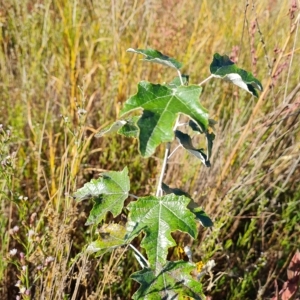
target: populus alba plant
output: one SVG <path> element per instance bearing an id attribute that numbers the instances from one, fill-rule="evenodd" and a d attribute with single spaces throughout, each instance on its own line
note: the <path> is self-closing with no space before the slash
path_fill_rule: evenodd
<path id="1" fill-rule="evenodd" d="M 144 55 L 144 61 L 162 64 L 176 70 L 178 76 L 170 83 L 158 84 L 142 81 L 138 84 L 138 91 L 126 101 L 120 114 L 121 118 L 95 135 L 101 137 L 108 133 L 117 132 L 122 135 L 138 139 L 139 143 L 139 152 L 144 157 L 149 157 L 154 154 L 157 147 L 162 143 L 166 143 L 164 156 L 157 185 L 156 194 L 139 197 L 130 194 L 130 185 L 127 166 L 121 171 L 111 171 L 103 173 L 98 179 L 93 179 L 87 183 L 73 195 L 78 202 L 89 198 L 95 202 L 85 225 L 101 225 L 99 238 L 86 247 L 88 252 L 100 255 L 117 247 L 129 246 L 132 250 L 142 269 L 130 277 L 140 283 L 140 287 L 133 296 L 133 299 L 187 299 L 186 297 L 201 299 L 205 298 L 200 280 L 203 274 L 214 266 L 212 261 L 205 265 L 193 262 L 191 251 L 188 247 L 183 248 L 188 260 L 167 261 L 168 248 L 177 246 L 170 233 L 179 231 L 189 234 L 193 239 L 197 238 L 197 223 L 207 227 L 214 225 L 212 221 L 187 193 L 179 189 L 170 187 L 163 182 L 166 168 L 170 156 L 181 146 L 199 159 L 206 167 L 210 167 L 210 160 L 215 136 L 212 128 L 215 122 L 209 118 L 208 112 L 199 102 L 202 89 L 201 85 L 211 78 L 220 78 L 233 83 L 257 97 L 257 90 L 262 90 L 262 85 L 251 73 L 239 68 L 225 55 L 215 54 L 210 67 L 210 76 L 199 85 L 189 85 L 188 76 L 181 74 L 180 69 L 182 64 L 158 51 L 151 49 L 130 49 L 126 51 Z M 128 197 L 132 197 L 136 200 L 131 202 L 125 207 L 128 212 L 127 222 L 124 226 L 116 223 L 104 224 L 103 221 L 108 211 L 115 217 L 122 213 L 125 201 Z M 206 149 L 198 149 L 188 132 L 202 135 L 206 141 Z M 130 242 L 143 232 L 144 236 L 140 245 L 146 251 L 147 257 L 143 256 Z M 171 144 L 176 139 L 179 145 L 170 154 Z M 181 127 L 185 128 L 186 133 L 178 129 Z"/>

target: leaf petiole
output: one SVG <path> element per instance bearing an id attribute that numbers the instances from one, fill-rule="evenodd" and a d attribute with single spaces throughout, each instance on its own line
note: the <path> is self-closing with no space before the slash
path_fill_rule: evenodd
<path id="1" fill-rule="evenodd" d="M 176 147 L 168 157 L 169 160 L 173 154 L 178 150 L 178 148 L 182 147 L 182 145 L 180 144 L 176 146 Z"/>
<path id="2" fill-rule="evenodd" d="M 181 73 L 179 69 L 177 69 L 178 76 L 180 80 L 181 85 L 185 85 L 184 84 Z"/>
<path id="3" fill-rule="evenodd" d="M 211 75 L 208 77 L 200 83 L 197 85 L 201 86 L 215 76 Z"/>
<path id="4" fill-rule="evenodd" d="M 129 193 L 128 196 L 130 196 L 135 199 L 138 199 L 139 197 Z"/>

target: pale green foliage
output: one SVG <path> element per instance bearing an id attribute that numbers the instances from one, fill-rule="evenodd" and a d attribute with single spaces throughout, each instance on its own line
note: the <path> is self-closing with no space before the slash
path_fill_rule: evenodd
<path id="1" fill-rule="evenodd" d="M 147 157 L 152 155 L 158 145 L 164 142 L 171 142 L 174 138 L 174 133 L 173 128 L 179 113 L 184 114 L 196 121 L 198 125 L 207 128 L 208 124 L 208 112 L 203 108 L 199 102 L 199 98 L 201 93 L 202 88 L 198 86 L 182 86 L 170 88 L 168 85 L 156 85 L 144 81 L 139 83 L 138 88 L 138 93 L 127 100 L 122 111 L 122 115 L 140 108 L 143 108 L 143 113 L 137 124 L 139 131 L 139 135 L 140 151 L 143 156 Z"/>
<path id="2" fill-rule="evenodd" d="M 231 82 L 236 85 L 257 97 L 258 97 L 257 89 L 261 91 L 263 90 L 261 83 L 251 73 L 239 68 L 231 61 L 227 55 L 222 56 L 216 53 L 210 66 L 210 70 L 212 75 L 217 78 L 221 78 L 227 81 Z"/>

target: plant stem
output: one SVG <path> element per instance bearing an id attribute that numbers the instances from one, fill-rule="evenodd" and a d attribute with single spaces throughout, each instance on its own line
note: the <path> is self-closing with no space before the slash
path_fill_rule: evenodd
<path id="1" fill-rule="evenodd" d="M 172 152 L 168 157 L 169 160 L 173 154 L 177 151 L 177 149 L 181 147 L 181 144 L 179 144 Z"/>
<path id="2" fill-rule="evenodd" d="M 167 163 L 170 150 L 170 143 L 167 143 L 167 144 L 164 157 L 163 164 L 161 170 L 161 172 L 157 188 L 156 195 L 157 197 L 161 195 L 162 191 L 161 187 L 165 171 Z"/>
<path id="3" fill-rule="evenodd" d="M 178 147 L 174 150 L 172 154 L 169 156 L 171 144 L 169 143 L 167 143 L 167 146 L 165 152 L 164 159 L 163 163 L 159 180 L 156 193 L 156 197 L 161 196 L 162 192 L 162 191 L 161 187 L 165 171 L 167 163 L 168 160 L 171 155 L 176 151 Z M 174 133 L 175 131 L 179 125 L 179 121 L 180 117 L 179 115 L 176 120 L 176 122 L 173 128 Z M 181 83 L 182 81 L 181 75 L 179 69 L 178 72 L 180 75 Z"/>
<path id="4" fill-rule="evenodd" d="M 180 70 L 177 69 L 177 72 L 182 86 L 183 85 L 184 85 L 183 81 Z"/>
<path id="5" fill-rule="evenodd" d="M 212 74 L 200 83 L 198 85 L 200 86 L 207 82 L 209 80 L 214 77 Z"/>
<path id="6" fill-rule="evenodd" d="M 130 196 L 134 198 L 135 199 L 139 199 L 139 197 L 132 194 L 127 194 Z"/>

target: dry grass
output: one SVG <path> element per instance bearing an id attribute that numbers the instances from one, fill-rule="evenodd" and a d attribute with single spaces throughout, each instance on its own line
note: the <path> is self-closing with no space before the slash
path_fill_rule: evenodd
<path id="1" fill-rule="evenodd" d="M 197 161 L 181 152 L 175 154 L 168 169 L 167 182 L 188 191 L 215 221 L 215 226 L 208 230 L 201 230 L 198 241 L 193 243 L 195 256 L 203 259 L 214 258 L 217 262 L 213 285 L 207 287 L 213 299 L 268 299 L 274 292 L 275 279 L 281 285 L 289 259 L 299 244 L 299 166 L 300 162 L 299 117 L 300 107 L 299 88 L 299 10 L 295 9 L 293 19 L 291 1 L 266 0 L 239 2 L 174 0 L 152 1 L 145 0 L 77 1 L 50 0 L 40 1 L 0 0 L 0 122 L 3 126 L 0 157 L 3 163 L 0 168 L 1 200 L 0 299 L 14 299 L 20 290 L 15 285 L 18 280 L 31 291 L 31 296 L 22 295 L 24 299 L 129 299 L 138 285 L 126 279 L 138 267 L 131 254 L 124 249 L 98 259 L 85 257 L 82 253 L 86 244 L 94 238 L 95 229 L 83 226 L 91 204 L 75 205 L 71 195 L 83 183 L 104 170 L 119 170 L 128 165 L 132 181 L 132 191 L 139 195 L 153 192 L 161 155 L 144 161 L 137 157 L 137 144 L 117 137 L 94 139 L 92 134 L 117 117 L 121 106 L 128 96 L 136 91 L 136 84 L 142 79 L 161 82 L 173 79 L 173 71 L 161 66 L 141 63 L 136 55 L 126 54 L 128 47 L 153 47 L 184 62 L 184 73 L 190 74 L 191 83 L 199 83 L 209 75 L 208 67 L 214 52 L 225 53 L 238 60 L 238 65 L 253 72 L 262 82 L 265 89 L 258 100 L 220 80 L 206 83 L 201 101 L 218 121 L 211 169 L 205 169 Z M 9 252 L 13 247 L 19 251 L 16 257 L 10 257 Z M 12 232 L 13 226 L 19 226 L 19 231 Z"/>

